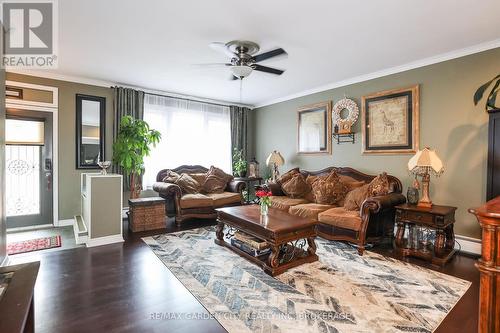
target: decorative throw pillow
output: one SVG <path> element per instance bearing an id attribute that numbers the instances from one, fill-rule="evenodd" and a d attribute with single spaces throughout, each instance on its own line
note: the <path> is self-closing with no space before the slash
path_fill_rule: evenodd
<path id="1" fill-rule="evenodd" d="M 178 179 L 174 182 L 181 188 L 183 194 L 195 194 L 200 192 L 201 186 L 198 182 L 189 175 L 185 173 L 182 173 Z"/>
<path id="2" fill-rule="evenodd" d="M 344 205 L 344 209 L 352 211 L 360 209 L 362 204 L 367 197 L 369 196 L 368 193 L 369 184 L 366 184 L 353 190 L 348 193 L 345 199 Z"/>
<path id="3" fill-rule="evenodd" d="M 284 174 L 279 177 L 278 178 L 276 181 L 277 183 L 282 185 L 287 181 L 292 178 L 295 174 L 299 174 L 300 173 L 299 168 L 295 168 L 288 171 Z"/>
<path id="4" fill-rule="evenodd" d="M 339 175 L 340 180 L 347 186 L 349 192 L 366 184 L 367 183 L 363 181 L 359 181 L 352 177 L 344 175 Z"/>
<path id="5" fill-rule="evenodd" d="M 205 173 L 191 173 L 193 174 L 189 174 L 192 178 L 196 180 L 199 184 L 204 184 L 206 180 L 207 176 L 207 174 Z"/>
<path id="6" fill-rule="evenodd" d="M 347 191 L 347 187 L 341 182 L 339 177 L 335 171 L 332 171 L 326 178 L 322 177 L 312 183 L 312 190 L 314 194 L 315 202 L 319 204 L 325 204 L 332 205 L 341 202 L 345 198 Z"/>
<path id="7" fill-rule="evenodd" d="M 233 176 L 227 174 L 222 170 L 212 165 L 207 173 L 207 177 L 203 185 L 203 191 L 206 193 L 222 193 L 226 187 L 228 182 L 232 180 Z"/>
<path id="8" fill-rule="evenodd" d="M 388 194 L 390 189 L 389 186 L 389 182 L 386 171 L 385 173 L 384 171 L 383 173 L 376 177 L 371 181 L 369 185 L 368 192 L 369 196 L 379 196 Z"/>
<path id="9" fill-rule="evenodd" d="M 166 175 L 163 179 L 162 181 L 168 183 L 174 183 L 179 179 L 180 175 L 177 173 L 171 170 L 168 170 Z"/>
<path id="10" fill-rule="evenodd" d="M 282 183 L 282 189 L 285 194 L 291 198 L 302 198 L 306 193 L 310 189 L 303 175 L 298 173 L 289 178 L 286 182 Z"/>
<path id="11" fill-rule="evenodd" d="M 308 186 L 308 189 L 304 196 L 304 198 L 310 202 L 314 202 L 315 201 L 314 194 L 312 190 L 312 184 L 320 178 L 319 176 L 308 175 L 306 179 L 306 182 Z"/>

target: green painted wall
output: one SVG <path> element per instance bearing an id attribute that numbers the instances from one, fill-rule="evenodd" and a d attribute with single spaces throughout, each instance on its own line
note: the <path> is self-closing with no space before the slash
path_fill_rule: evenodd
<path id="1" fill-rule="evenodd" d="M 76 169 L 75 164 L 76 149 L 75 145 L 76 127 L 76 94 L 83 94 L 106 97 L 106 136 L 105 141 L 106 159 L 111 159 L 112 155 L 113 94 L 112 89 L 108 88 L 50 79 L 36 77 L 11 73 L 6 73 L 7 80 L 50 86 L 59 88 L 58 130 L 59 148 L 58 162 L 59 164 L 59 220 L 72 219 L 74 215 L 79 213 L 80 209 L 80 173 L 89 171 Z"/>
<path id="2" fill-rule="evenodd" d="M 254 128 L 252 142 L 258 160 L 263 165 L 266 157 L 273 149 L 280 150 L 286 161 L 286 165 L 280 169 L 284 171 L 296 166 L 309 170 L 317 170 L 329 166 L 349 166 L 370 174 L 375 174 L 385 171 L 398 177 L 403 183 L 405 192 L 412 179 L 405 167 L 411 155 L 384 155 L 370 156 L 361 154 L 361 132 L 360 121 L 353 127 L 356 134 L 356 144 L 333 144 L 333 155 L 305 156 L 296 154 L 297 129 L 296 118 L 296 111 L 300 106 L 328 100 L 339 101 L 345 94 L 360 103 L 362 96 L 374 92 L 420 84 L 420 147 L 429 146 L 437 150 L 445 166 L 445 173 L 439 178 L 431 179 L 431 197 L 435 203 L 457 206 L 455 232 L 459 235 L 480 238 L 480 229 L 474 217 L 467 213 L 467 208 L 481 204 L 485 199 L 487 152 L 488 117 L 484 110 L 484 104 L 475 107 L 471 99 L 476 88 L 500 72 L 500 48 L 388 76 L 318 93 L 256 109 L 252 118 Z"/>

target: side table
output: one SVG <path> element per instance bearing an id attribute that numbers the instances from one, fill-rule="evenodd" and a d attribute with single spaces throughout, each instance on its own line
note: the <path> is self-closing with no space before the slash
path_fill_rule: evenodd
<path id="1" fill-rule="evenodd" d="M 260 184 L 261 186 L 263 179 L 262 177 L 235 177 L 234 179 L 237 181 L 241 181 L 245 182 L 247 191 L 246 198 L 244 198 L 245 202 L 243 203 L 248 204 L 254 203 L 252 202 L 254 201 L 250 200 L 250 190 L 251 186 L 250 185 L 255 182 L 258 182 L 259 186 Z"/>
<path id="2" fill-rule="evenodd" d="M 395 207 L 396 211 L 396 216 L 395 221 L 397 228 L 394 244 L 394 248 L 396 252 L 403 256 L 412 256 L 421 258 L 429 261 L 437 265 L 444 265 L 452 258 L 456 251 L 454 248 L 455 238 L 453 228 L 455 220 L 455 213 L 457 207 L 434 205 L 430 208 L 420 207 L 416 205 L 404 204 Z M 419 228 L 426 230 L 430 230 L 435 233 L 434 243 L 429 241 L 429 235 L 423 235 L 419 232 Z"/>

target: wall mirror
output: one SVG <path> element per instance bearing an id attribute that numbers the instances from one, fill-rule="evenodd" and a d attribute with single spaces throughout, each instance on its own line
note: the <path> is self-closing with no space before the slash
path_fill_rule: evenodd
<path id="1" fill-rule="evenodd" d="M 77 94 L 76 97 L 76 169 L 95 169 L 99 168 L 97 164 L 99 160 L 105 161 L 105 108 L 106 100 L 104 97 L 92 96 Z"/>

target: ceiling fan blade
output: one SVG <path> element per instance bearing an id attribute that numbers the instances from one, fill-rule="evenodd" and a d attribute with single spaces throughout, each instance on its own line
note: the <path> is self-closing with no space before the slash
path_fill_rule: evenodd
<path id="1" fill-rule="evenodd" d="M 233 58 L 237 57 L 237 55 L 229 50 L 226 45 L 225 43 L 219 42 L 213 42 L 209 44 L 209 47 L 218 52 L 223 53 L 227 56 L 231 58 Z"/>
<path id="2" fill-rule="evenodd" d="M 200 64 L 192 64 L 191 66 L 195 67 L 208 68 L 212 67 L 216 68 L 220 68 L 230 66 L 232 65 L 229 63 L 202 63 Z"/>
<path id="3" fill-rule="evenodd" d="M 256 64 L 252 66 L 256 71 L 260 71 L 272 74 L 280 75 L 285 72 L 283 71 L 285 70 L 281 70 Z"/>
<path id="4" fill-rule="evenodd" d="M 279 48 L 277 49 L 262 53 L 252 57 L 252 59 L 256 62 L 260 62 L 267 59 L 281 55 L 287 55 L 286 51 L 284 50 L 285 49 Z"/>

